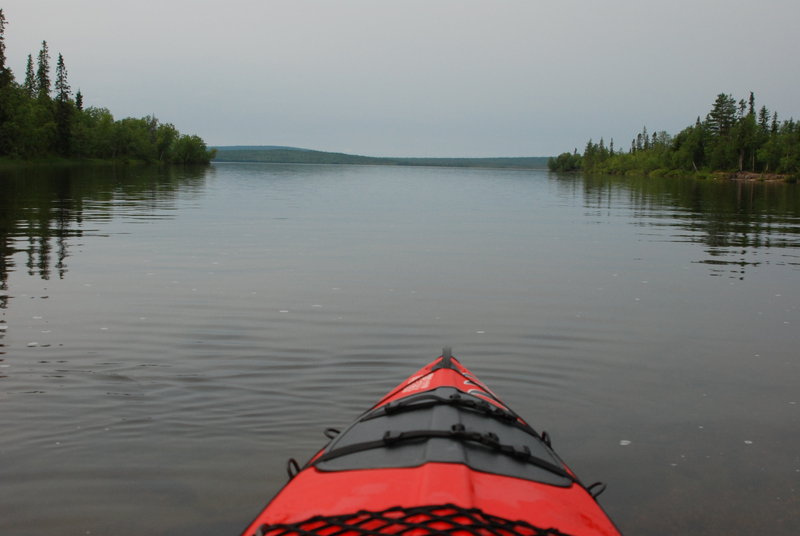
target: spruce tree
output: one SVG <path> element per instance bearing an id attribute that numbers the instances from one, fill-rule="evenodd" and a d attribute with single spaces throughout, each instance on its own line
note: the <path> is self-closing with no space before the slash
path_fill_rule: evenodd
<path id="1" fill-rule="evenodd" d="M 14 108 L 12 96 L 10 91 L 13 81 L 13 75 L 6 65 L 5 46 L 5 30 L 6 20 L 2 9 L 0 9 L 0 154 L 8 154 L 13 144 L 13 135 L 9 132 L 14 112 Z"/>
<path id="2" fill-rule="evenodd" d="M 32 98 L 36 95 L 37 91 L 36 81 L 36 77 L 34 72 L 33 65 L 32 55 L 28 54 L 25 78 L 23 85 L 23 88 L 28 96 Z"/>
<path id="3" fill-rule="evenodd" d="M 38 60 L 38 66 L 36 76 L 37 93 L 39 98 L 49 98 L 51 84 L 49 72 L 49 53 L 46 41 L 42 41 L 42 47 L 39 53 Z"/>
<path id="4" fill-rule="evenodd" d="M 768 110 L 766 106 L 762 106 L 760 110 L 759 109 L 758 122 L 759 126 L 762 132 L 766 133 L 769 129 L 769 119 L 770 115 Z"/>
<path id="5" fill-rule="evenodd" d="M 2 9 L 0 9 L 0 88 L 4 88 L 9 86 L 13 80 L 13 76 L 10 70 L 6 65 L 5 44 L 5 35 L 4 35 L 6 23 L 6 19 Z"/>
<path id="6" fill-rule="evenodd" d="M 56 133 L 56 137 L 57 151 L 63 156 L 69 156 L 71 147 L 71 130 L 72 104 L 69 99 L 70 92 L 70 88 L 67 81 L 67 72 L 63 58 L 59 53 L 57 62 L 55 87 L 56 95 L 55 105 Z"/>
<path id="7" fill-rule="evenodd" d="M 81 89 L 79 89 L 76 94 L 75 100 L 75 104 L 78 111 L 82 111 L 83 109 L 83 96 L 80 90 Z"/>
<path id="8" fill-rule="evenodd" d="M 59 53 L 58 58 L 56 72 L 56 79 L 55 83 L 56 99 L 59 103 L 64 103 L 68 102 L 71 91 L 67 81 L 67 72 L 62 54 Z"/>

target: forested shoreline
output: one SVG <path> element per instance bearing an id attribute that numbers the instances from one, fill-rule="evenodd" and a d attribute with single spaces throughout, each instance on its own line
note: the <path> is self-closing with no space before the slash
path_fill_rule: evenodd
<path id="1" fill-rule="evenodd" d="M 629 150 L 615 148 L 613 138 L 607 146 L 603 138 L 597 144 L 590 139 L 581 155 L 576 151 L 563 153 L 547 162 L 551 171 L 582 171 L 615 174 L 642 174 L 656 176 L 732 177 L 736 178 L 796 180 L 800 174 L 800 122 L 791 119 L 779 121 L 777 112 L 770 111 L 765 105 L 756 110 L 755 97 L 751 91 L 748 99 L 736 101 L 731 95 L 719 93 L 704 121 L 697 117 L 694 125 L 688 126 L 675 136 L 663 131 L 648 133 L 646 127 L 632 140 Z"/>
<path id="2" fill-rule="evenodd" d="M 44 40 L 36 59 L 29 53 L 23 83 L 18 83 L 6 62 L 5 29 L 7 22 L 0 8 L 0 161 L 43 161 L 100 160 L 120 162 L 134 161 L 165 164 L 208 164 L 215 154 L 199 136 L 182 134 L 171 123 L 163 123 L 153 116 L 115 120 L 109 109 L 98 107 L 84 108 L 81 90 L 72 93 L 63 56 L 58 53 L 54 79 L 51 78 L 50 55 L 48 43 Z"/>

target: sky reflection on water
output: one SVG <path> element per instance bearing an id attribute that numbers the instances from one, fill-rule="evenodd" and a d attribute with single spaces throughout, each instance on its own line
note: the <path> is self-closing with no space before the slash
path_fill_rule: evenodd
<path id="1" fill-rule="evenodd" d="M 286 458 L 307 456 L 322 443 L 324 427 L 344 424 L 446 345 L 524 417 L 553 434 L 556 448 L 583 478 L 610 483 L 602 502 L 626 533 L 751 534 L 757 527 L 788 535 L 797 524 L 798 366 L 797 347 L 800 204 L 796 186 L 552 175 L 542 171 L 255 165 L 225 164 L 207 170 L 179 172 L 97 169 L 3 173 L 0 215 L 0 423 L 3 427 L 0 501 L 8 508 L 0 523 L 2 534 L 28 534 L 35 529 L 126 534 L 235 534 L 283 482 Z"/>

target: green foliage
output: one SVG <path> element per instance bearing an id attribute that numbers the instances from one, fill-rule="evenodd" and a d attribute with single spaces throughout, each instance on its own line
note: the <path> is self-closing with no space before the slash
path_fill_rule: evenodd
<path id="1" fill-rule="evenodd" d="M 37 96 L 43 100 L 49 99 L 50 89 L 51 84 L 49 72 L 49 49 L 46 41 L 42 41 L 42 47 L 39 51 L 36 75 Z"/>
<path id="2" fill-rule="evenodd" d="M 33 68 L 33 62 L 32 55 L 29 54 L 27 60 L 26 72 L 25 79 L 23 85 L 24 90 L 28 97 L 32 98 L 36 94 L 38 90 L 36 84 L 36 79 Z"/>
<path id="3" fill-rule="evenodd" d="M 551 157 L 547 163 L 549 171 L 567 172 L 576 171 L 582 169 L 582 157 L 576 151 L 572 153 L 566 152 L 562 153 L 555 158 Z"/>
<path id="4" fill-rule="evenodd" d="M 5 45 L 5 34 L 6 20 L 2 9 L 0 9 L 0 88 L 4 88 L 10 85 L 13 79 L 13 75 L 6 64 Z"/>
<path id="5" fill-rule="evenodd" d="M 209 152 L 205 144 L 202 139 L 195 135 L 181 135 L 175 144 L 174 157 L 177 162 L 185 164 L 202 161 L 207 158 L 209 160 L 214 157 L 215 151 Z"/>
<path id="6" fill-rule="evenodd" d="M 694 125 L 687 127 L 673 137 L 662 131 L 649 136 L 645 127 L 632 141 L 630 150 L 626 153 L 606 149 L 602 140 L 598 145 L 589 140 L 582 156 L 581 166 L 585 171 L 618 174 L 638 173 L 662 176 L 673 176 L 681 173 L 699 176 L 712 176 L 713 171 L 767 173 L 800 175 L 800 123 L 791 120 L 780 122 L 775 112 L 770 119 L 770 111 L 764 106 L 756 113 L 755 97 L 751 91 L 748 101 L 742 99 L 737 103 L 731 95 L 718 94 L 704 122 L 698 117 Z M 552 162 L 557 167 L 559 157 L 565 162 L 569 153 L 564 153 Z"/>
<path id="7" fill-rule="evenodd" d="M 71 90 L 67 80 L 67 72 L 63 56 L 59 53 L 57 62 L 55 87 L 56 95 L 56 100 L 59 102 L 67 102 L 71 94 Z"/>
<path id="8" fill-rule="evenodd" d="M 702 165 L 706 147 L 709 137 L 707 129 L 700 123 L 698 118 L 697 123 L 693 126 L 687 127 L 676 136 L 673 140 L 671 159 L 671 168 L 686 171 L 697 171 Z"/>
<path id="9" fill-rule="evenodd" d="M 92 107 L 83 110 L 83 96 L 79 90 L 73 101 L 63 56 L 59 53 L 55 73 L 54 94 L 51 98 L 51 86 L 48 45 L 44 40 L 38 56 L 38 67 L 34 73 L 33 57 L 29 54 L 24 83 L 18 84 L 5 66 L 4 39 L 5 19 L 0 8 L 0 156 L 15 159 L 47 159 L 55 156 L 67 158 L 129 160 L 170 164 L 208 164 L 214 155 L 198 136 L 182 136 L 173 125 L 160 123 L 156 118 L 148 116 L 140 119 L 128 118 L 115 121 L 108 109 Z M 3 73 L 7 73 L 11 78 L 3 85 Z"/>
<path id="10" fill-rule="evenodd" d="M 736 119 L 736 103 L 732 96 L 723 94 L 719 94 L 714 102 L 711 110 L 707 116 L 706 123 L 710 132 L 719 137 L 726 136 L 735 123 Z"/>

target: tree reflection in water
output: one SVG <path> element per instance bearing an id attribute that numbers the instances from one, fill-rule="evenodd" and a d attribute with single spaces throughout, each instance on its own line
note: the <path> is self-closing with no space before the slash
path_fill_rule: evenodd
<path id="1" fill-rule="evenodd" d="M 64 279 L 68 270 L 68 261 L 77 238 L 100 232 L 99 225 L 123 214 L 129 214 L 144 209 L 149 210 L 173 207 L 179 194 L 196 192 L 203 187 L 208 168 L 174 168 L 111 166 L 37 166 L 0 170 L 0 184 L 2 191 L 0 198 L 0 309 L 7 309 L 12 298 L 9 278 L 24 263 L 27 275 L 47 280 L 53 278 Z"/>
<path id="2" fill-rule="evenodd" d="M 700 244 L 704 255 L 692 262 L 707 264 L 711 276 L 727 276 L 743 279 L 749 266 L 757 266 L 763 263 L 800 266 L 800 259 L 777 250 L 800 247 L 800 189 L 798 185 L 781 182 L 746 182 L 736 181 L 722 182 L 707 180 L 644 177 L 636 176 L 585 176 L 565 174 L 550 174 L 564 188 L 582 195 L 586 209 L 607 210 L 627 204 L 635 216 L 636 225 L 644 227 L 670 226 L 673 230 L 669 234 L 672 240 Z M 663 240 L 664 236 L 659 233 L 656 239 Z"/>

